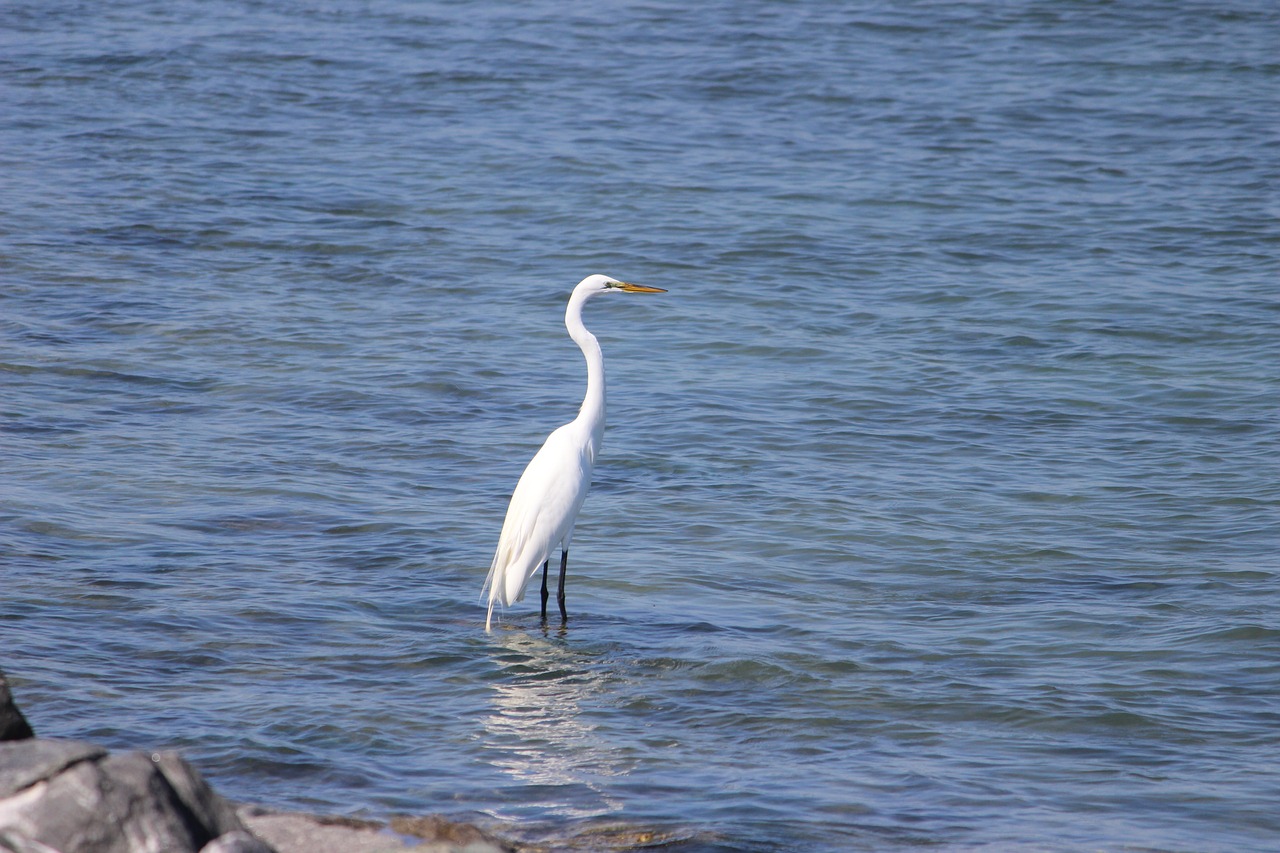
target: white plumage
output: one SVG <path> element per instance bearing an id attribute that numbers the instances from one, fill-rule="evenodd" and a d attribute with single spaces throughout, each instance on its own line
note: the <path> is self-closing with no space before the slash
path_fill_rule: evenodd
<path id="1" fill-rule="evenodd" d="M 570 297 L 565 322 L 570 335 L 581 348 L 587 362 L 587 391 L 577 418 L 553 431 L 527 466 L 513 493 L 487 580 L 488 602 L 486 630 L 490 630 L 494 604 L 501 603 L 504 607 L 523 599 L 527 585 L 539 567 L 545 565 L 558 545 L 562 553 L 558 598 L 562 619 L 567 619 L 564 598 L 564 580 L 568 550 L 576 519 L 589 489 L 595 457 L 601 446 L 605 422 L 605 386 L 602 354 L 598 342 L 582 323 L 581 310 L 588 298 L 611 292 L 666 292 L 658 288 L 630 284 L 601 275 L 591 275 L 578 284 Z M 544 567 L 541 616 L 546 617 L 546 572 Z"/>

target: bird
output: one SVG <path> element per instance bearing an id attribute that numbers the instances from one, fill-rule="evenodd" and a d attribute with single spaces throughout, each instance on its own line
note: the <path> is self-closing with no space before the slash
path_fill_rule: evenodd
<path id="1" fill-rule="evenodd" d="M 557 545 L 560 549 L 560 570 L 557 597 L 562 623 L 566 623 L 565 580 L 569 547 L 575 523 L 590 485 L 595 458 L 601 448 L 606 416 L 605 381 L 602 351 L 596 338 L 582 323 L 582 309 L 587 301 L 604 294 L 627 293 L 664 293 L 665 289 L 628 283 L 597 273 L 584 278 L 572 291 L 564 317 L 568 333 L 581 349 L 587 364 L 587 388 L 577 418 L 553 431 L 523 471 L 511 498 L 484 588 L 489 593 L 485 632 L 490 631 L 495 603 L 505 607 L 524 598 L 526 587 L 538 568 L 542 566 L 541 613 L 544 623 L 547 615 L 549 561 Z"/>

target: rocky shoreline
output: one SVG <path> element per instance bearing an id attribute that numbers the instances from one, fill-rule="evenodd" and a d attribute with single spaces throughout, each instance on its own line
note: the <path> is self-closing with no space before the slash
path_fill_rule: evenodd
<path id="1" fill-rule="evenodd" d="M 388 823 L 275 811 L 252 805 L 234 805 L 216 793 L 195 768 L 174 752 L 112 753 L 98 745 L 77 741 L 39 738 L 14 702 L 4 675 L 0 672 L 0 850 L 4 853 L 404 853 L 512 853 L 529 848 L 498 838 L 476 826 L 435 816 L 395 818 Z"/>

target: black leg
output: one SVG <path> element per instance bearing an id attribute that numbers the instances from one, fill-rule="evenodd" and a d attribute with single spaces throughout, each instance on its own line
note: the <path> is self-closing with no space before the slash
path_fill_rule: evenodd
<path id="1" fill-rule="evenodd" d="M 544 624 L 547 618 L 547 604 L 549 596 L 548 585 L 548 571 L 549 559 L 544 561 L 542 577 L 541 592 L 541 617 Z"/>
<path id="2" fill-rule="evenodd" d="M 566 548 L 562 553 L 558 587 L 557 600 L 562 618 L 562 622 L 567 622 L 567 612 L 565 602 L 565 581 L 567 566 L 567 559 L 568 553 Z"/>

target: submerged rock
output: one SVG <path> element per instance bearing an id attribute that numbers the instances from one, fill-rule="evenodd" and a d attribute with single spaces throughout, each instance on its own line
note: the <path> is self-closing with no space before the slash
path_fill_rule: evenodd
<path id="1" fill-rule="evenodd" d="M 458 849 L 478 853 L 509 853 L 517 849 L 513 846 L 471 824 L 455 822 L 438 815 L 430 815 L 423 817 L 402 816 L 393 819 L 390 824 L 392 831 L 439 845 L 449 845 L 451 849 Z"/>

